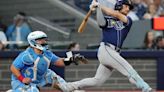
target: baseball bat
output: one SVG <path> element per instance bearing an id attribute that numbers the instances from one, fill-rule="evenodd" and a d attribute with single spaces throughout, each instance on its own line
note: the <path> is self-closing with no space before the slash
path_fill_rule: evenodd
<path id="1" fill-rule="evenodd" d="M 84 27 L 85 28 L 89 17 L 91 16 L 92 10 L 90 9 L 82 21 L 82 22 L 79 27 L 78 29 L 78 33 L 82 33 L 84 31 Z"/>

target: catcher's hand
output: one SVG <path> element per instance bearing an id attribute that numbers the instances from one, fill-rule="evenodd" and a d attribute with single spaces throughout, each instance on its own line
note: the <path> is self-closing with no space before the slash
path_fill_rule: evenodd
<path id="1" fill-rule="evenodd" d="M 82 55 L 78 54 L 74 54 L 72 58 L 72 62 L 76 64 L 74 65 L 78 65 L 80 63 L 87 64 L 88 62 L 88 60 Z"/>

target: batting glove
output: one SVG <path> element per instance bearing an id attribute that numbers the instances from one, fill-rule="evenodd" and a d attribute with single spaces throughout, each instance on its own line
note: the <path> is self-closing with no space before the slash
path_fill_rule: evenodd
<path id="1" fill-rule="evenodd" d="M 94 0 L 93 0 L 89 7 L 91 9 L 89 10 L 95 11 L 98 6 L 99 8 L 99 3 Z"/>

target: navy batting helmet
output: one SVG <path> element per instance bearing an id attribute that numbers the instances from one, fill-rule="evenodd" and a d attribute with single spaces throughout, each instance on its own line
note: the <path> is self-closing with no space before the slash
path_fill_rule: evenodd
<path id="1" fill-rule="evenodd" d="M 117 0 L 116 4 L 115 5 L 115 10 L 121 10 L 123 6 L 123 4 L 128 5 L 130 8 L 131 11 L 133 8 L 132 2 L 129 0 Z"/>

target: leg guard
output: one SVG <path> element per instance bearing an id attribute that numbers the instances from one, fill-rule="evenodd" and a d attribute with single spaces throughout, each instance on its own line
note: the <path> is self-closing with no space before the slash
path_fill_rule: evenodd
<path id="1" fill-rule="evenodd" d="M 66 81 L 61 77 L 51 70 L 49 68 L 45 77 L 46 77 L 45 81 L 47 82 L 43 82 L 42 85 L 45 84 L 49 83 L 53 85 L 51 86 L 56 89 L 61 90 L 64 92 L 70 92 L 68 91 L 67 90 L 67 89 L 65 85 L 66 85 Z"/>
<path id="2" fill-rule="evenodd" d="M 49 68 L 48 71 L 46 75 L 46 80 L 47 82 L 52 84 L 55 83 L 66 83 L 66 81 L 61 77 L 51 70 Z"/>
<path id="3" fill-rule="evenodd" d="M 37 88 L 36 84 L 30 83 L 32 84 L 26 85 L 17 80 L 11 82 L 12 88 L 12 92 L 39 92 L 38 88 Z M 9 90 L 9 92 L 10 92 L 10 91 Z"/>
<path id="4" fill-rule="evenodd" d="M 26 86 L 25 86 L 21 88 L 19 88 L 12 92 L 39 92 L 38 88 L 35 86 L 28 85 Z"/>

